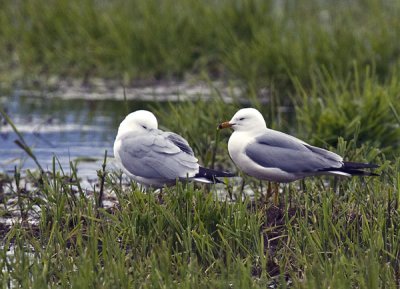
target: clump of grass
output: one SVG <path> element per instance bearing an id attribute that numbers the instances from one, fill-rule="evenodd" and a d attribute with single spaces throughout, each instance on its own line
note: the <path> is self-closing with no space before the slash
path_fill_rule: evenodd
<path id="1" fill-rule="evenodd" d="M 301 134 L 306 139 L 312 143 L 319 145 L 328 145 L 336 147 L 338 135 L 348 141 L 353 140 L 355 145 L 366 144 L 379 148 L 390 155 L 395 155 L 399 152 L 400 144 L 400 125 L 397 114 L 400 109 L 400 87 L 396 73 L 382 85 L 378 80 L 377 76 L 368 69 L 361 76 L 356 68 L 353 77 L 348 81 L 341 80 L 324 70 L 313 76 L 313 81 L 311 87 L 307 88 L 296 80 L 296 97 L 294 97 L 296 116 Z"/>

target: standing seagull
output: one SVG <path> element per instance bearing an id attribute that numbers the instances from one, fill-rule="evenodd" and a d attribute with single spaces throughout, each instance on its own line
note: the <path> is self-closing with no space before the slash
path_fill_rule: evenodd
<path id="1" fill-rule="evenodd" d="M 218 127 L 219 129 L 228 128 L 232 128 L 234 131 L 229 140 L 228 145 L 228 149 L 230 156 L 233 161 L 241 170 L 249 175 L 259 179 L 282 183 L 290 182 L 310 176 L 328 174 L 347 176 L 359 175 L 376 176 L 376 174 L 362 170 L 368 168 L 377 168 L 377 165 L 365 163 L 348 162 L 344 162 L 342 157 L 334 153 L 321 148 L 315 147 L 308 144 L 301 140 L 287 134 L 267 128 L 265 121 L 261 113 L 257 110 L 253 108 L 245 108 L 239 110 L 230 121 L 221 123 Z"/>
<path id="2" fill-rule="evenodd" d="M 153 113 L 145 110 L 138 110 L 128 115 L 120 124 L 114 144 L 114 156 L 120 165 L 128 175 L 138 183 L 155 188 L 161 188 L 165 185 L 175 185 L 177 180 L 193 180 L 206 183 L 211 183 L 220 182 L 216 177 L 230 177 L 235 176 L 232 174 L 204 168 L 198 165 L 198 161 L 187 141 L 181 136 L 171 132 L 165 132 L 158 129 L 158 123 L 156 118 Z"/>

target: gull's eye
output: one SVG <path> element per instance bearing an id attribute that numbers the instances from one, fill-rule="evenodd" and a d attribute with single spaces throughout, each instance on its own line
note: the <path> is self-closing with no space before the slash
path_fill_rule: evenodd
<path id="1" fill-rule="evenodd" d="M 147 127 L 144 125 L 142 125 L 143 128 L 147 130 Z"/>
<path id="2" fill-rule="evenodd" d="M 241 121 L 245 119 L 246 118 L 242 117 L 238 119 Z"/>

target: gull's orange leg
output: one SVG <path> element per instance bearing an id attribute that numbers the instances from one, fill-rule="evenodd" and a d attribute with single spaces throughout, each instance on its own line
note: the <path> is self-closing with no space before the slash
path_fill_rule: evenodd
<path id="1" fill-rule="evenodd" d="M 279 204 L 279 184 L 275 182 L 268 182 L 268 184 L 266 198 L 265 197 L 266 201 L 268 198 L 272 196 L 273 198 L 273 202 L 275 206 L 278 206 Z"/>

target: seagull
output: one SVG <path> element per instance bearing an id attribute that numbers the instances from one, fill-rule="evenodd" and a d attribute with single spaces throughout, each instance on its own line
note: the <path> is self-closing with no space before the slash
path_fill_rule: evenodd
<path id="1" fill-rule="evenodd" d="M 199 165 L 192 149 L 184 138 L 179 135 L 172 132 L 166 132 L 158 129 L 158 123 L 154 114 L 149 111 L 143 110 L 138 110 L 127 115 L 120 125 L 118 131 L 114 144 L 114 155 L 117 161 L 127 175 L 137 182 L 147 187 L 160 188 L 167 186 L 175 185 L 177 180 L 192 180 L 207 183 L 215 183 L 220 182 L 217 177 L 233 177 L 234 175 L 230 173 L 204 168 Z"/>
<path id="2" fill-rule="evenodd" d="M 229 139 L 228 146 L 229 155 L 238 168 L 247 174 L 261 180 L 265 180 L 278 183 L 287 183 L 307 177 L 311 176 L 328 174 L 333 175 L 347 176 L 348 177 L 356 175 L 371 176 L 376 176 L 377 174 L 365 171 L 363 169 L 379 167 L 375 164 L 352 162 L 344 162 L 342 157 L 337 154 L 327 150 L 310 145 L 299 139 L 287 134 L 267 128 L 266 123 L 261 113 L 257 110 L 253 108 L 243 108 L 236 112 L 230 121 L 222 122 L 218 127 L 219 129 L 232 128 L 234 131 Z"/>

